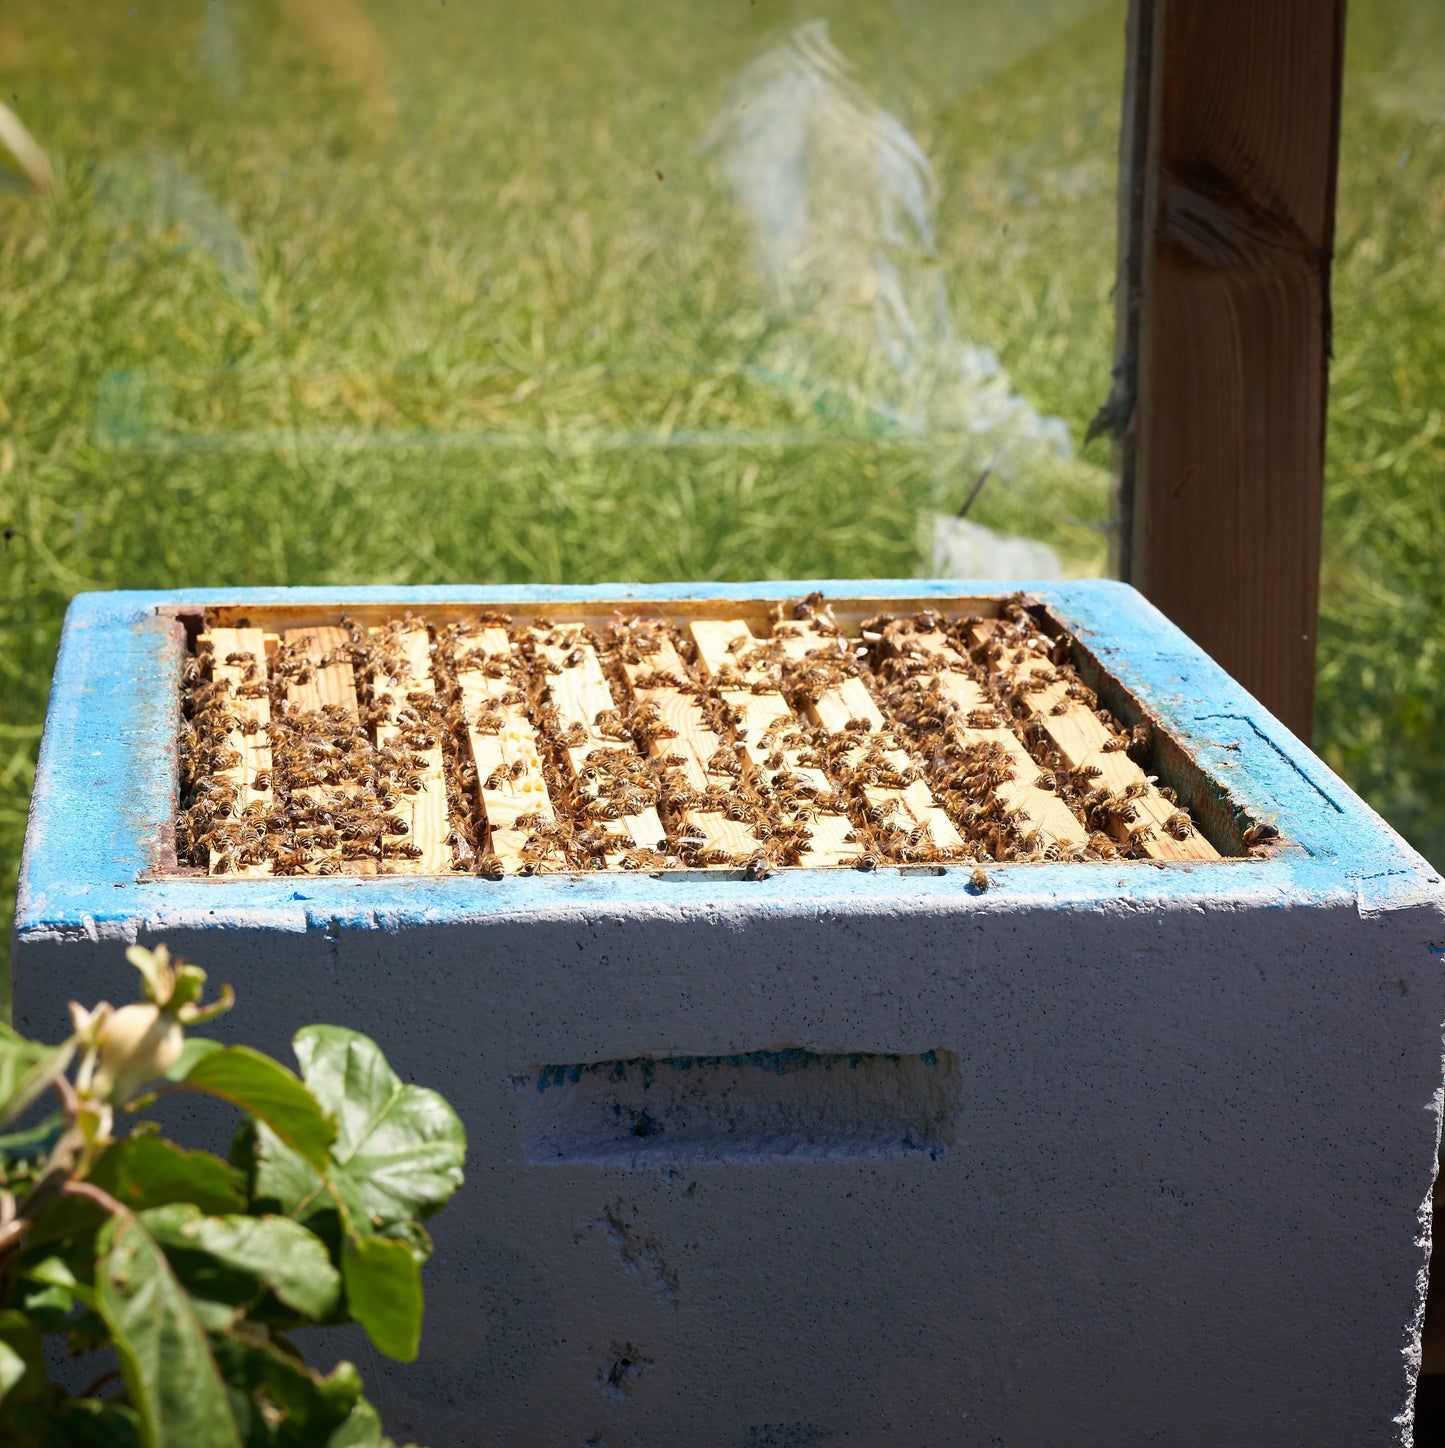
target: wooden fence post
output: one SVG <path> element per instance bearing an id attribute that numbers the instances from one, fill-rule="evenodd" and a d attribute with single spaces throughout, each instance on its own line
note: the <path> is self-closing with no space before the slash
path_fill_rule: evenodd
<path id="1" fill-rule="evenodd" d="M 1120 201 L 1119 364 L 1112 411 L 1120 439 L 1118 569 L 1302 737 L 1309 739 L 1313 701 L 1335 191 L 1346 0 L 1132 0 Z"/>

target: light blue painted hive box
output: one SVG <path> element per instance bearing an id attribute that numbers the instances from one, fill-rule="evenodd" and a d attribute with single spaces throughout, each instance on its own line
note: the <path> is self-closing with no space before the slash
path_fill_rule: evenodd
<path id="1" fill-rule="evenodd" d="M 81 595 L 71 607 L 60 649 L 23 862 L 13 960 L 16 1023 L 27 1033 L 57 1038 L 68 999 L 128 998 L 124 942 L 163 939 L 241 995 L 223 1028 L 287 1059 L 290 1032 L 317 1019 L 368 1030 L 404 1076 L 441 1089 L 465 1119 L 472 1148 L 466 1187 L 435 1225 L 422 1359 L 390 1374 L 360 1357 L 392 1433 L 448 1445 L 1134 1444 L 1384 1444 L 1404 1439 L 1418 1356 L 1441 1101 L 1443 899 L 1437 875 L 1299 741 L 1128 587 L 1094 582 L 1029 588 L 1033 611 L 1122 730 L 1144 722 L 1143 759 L 1222 857 L 1074 861 L 1033 836 L 1029 862 L 940 863 L 915 829 L 865 868 L 682 868 L 674 856 L 633 872 L 297 874 L 178 873 L 175 839 L 180 682 L 199 634 L 224 624 L 288 627 L 413 616 L 432 627 L 494 609 L 544 628 L 614 613 L 746 620 L 765 638 L 769 603 L 803 596 L 817 584 L 212 591 Z M 998 613 L 997 587 L 911 581 L 822 584 L 850 643 L 867 615 Z M 1138 829 L 1119 800 L 1094 822 L 1121 838 Z M 1035 729 L 1042 769 L 1070 767 Z"/>

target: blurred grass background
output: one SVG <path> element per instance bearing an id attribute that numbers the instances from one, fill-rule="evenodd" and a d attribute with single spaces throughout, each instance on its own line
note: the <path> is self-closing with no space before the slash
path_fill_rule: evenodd
<path id="1" fill-rule="evenodd" d="M 957 335 L 998 355 L 1014 393 L 1079 440 L 1110 382 L 1117 128 L 1123 57 L 1123 0 L 1039 0 L 1017 7 L 878 0 L 699 7 L 680 0 L 494 6 L 370 0 L 174 0 L 126 5 L 0 0 L 0 92 L 47 150 L 59 181 L 49 198 L 0 189 L 0 920 L 6 931 L 50 672 L 66 601 L 78 589 L 212 585 L 913 575 L 921 570 L 919 516 L 954 509 L 997 450 L 963 425 L 909 426 L 873 402 L 866 367 L 785 367 L 807 310 L 760 279 L 752 236 L 707 139 L 740 74 L 800 24 L 822 16 L 865 90 L 913 136 L 938 176 L 937 261 Z M 1441 694 L 1440 345 L 1445 309 L 1445 50 L 1428 0 L 1352 5 L 1341 190 L 1317 747 L 1415 843 L 1445 863 L 1445 733 L 1436 727 Z M 1078 572 L 1103 568 L 1107 519 L 1104 444 L 1071 458 L 1043 452 L 983 489 L 971 519 L 1048 542 Z"/>

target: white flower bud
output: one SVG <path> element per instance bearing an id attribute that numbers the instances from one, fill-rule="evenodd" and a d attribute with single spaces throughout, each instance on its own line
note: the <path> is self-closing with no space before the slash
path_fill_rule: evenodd
<path id="1" fill-rule="evenodd" d="M 114 1012 L 108 1019 L 101 1039 L 99 1068 L 94 1079 L 93 1092 L 116 1102 L 124 1102 L 141 1087 L 165 1073 L 179 1059 L 185 1035 L 174 1014 L 148 1003 L 128 1005 Z"/>

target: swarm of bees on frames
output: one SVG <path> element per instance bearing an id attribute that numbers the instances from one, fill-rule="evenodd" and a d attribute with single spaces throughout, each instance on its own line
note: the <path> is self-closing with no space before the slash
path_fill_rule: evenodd
<path id="1" fill-rule="evenodd" d="M 263 869 L 273 874 L 388 873 L 424 856 L 408 825 L 411 802 L 440 775 L 445 792 L 449 867 L 486 880 L 559 871 L 728 868 L 753 881 L 811 862 L 820 822 L 853 853 L 842 861 L 866 872 L 889 864 L 968 866 L 972 890 L 987 890 L 995 863 L 1128 861 L 1159 853 L 1155 840 L 1187 841 L 1196 827 L 1189 811 L 1150 775 L 1110 789 L 1121 773 L 1104 759 L 1072 769 L 1052 741 L 1053 720 L 1086 710 L 1105 730 L 1099 753 L 1148 761 L 1155 745 L 1147 723 L 1130 730 L 1113 719 L 1072 663 L 1069 640 L 1048 634 L 1021 598 L 1004 601 L 998 618 L 882 614 L 845 633 L 820 593 L 776 606 L 767 637 L 734 641 L 724 662 L 704 671 L 688 634 L 666 617 L 618 615 L 605 625 L 481 612 L 445 623 L 398 617 L 374 629 L 343 619 L 344 640 L 323 652 L 299 632 L 269 642 L 270 656 L 190 657 L 183 673 L 177 856 L 182 865 L 221 874 Z M 830 731 L 816 722 L 820 700 L 861 683 L 877 711 Z M 356 706 L 299 707 L 296 694 L 341 665 L 355 682 Z M 507 731 L 509 721 L 525 720 L 537 754 L 510 752 L 478 772 L 472 741 Z M 723 690 L 782 696 L 778 716 L 753 740 Z M 1029 790 L 1051 794 L 1080 824 L 1076 838 L 1064 844 L 1030 817 Z M 565 676 L 584 668 L 595 690 L 598 667 L 612 704 L 579 718 Z M 487 796 L 522 797 L 536 804 L 509 821 L 505 847 L 488 821 Z M 264 727 L 271 767 L 243 780 L 242 752 Z M 460 675 L 480 672 L 489 683 L 484 706 L 465 707 Z M 916 802 L 926 796 L 963 838 L 944 843 Z M 963 709 L 945 684 L 950 673 L 967 677 L 976 706 Z M 430 674 L 416 677 L 416 630 L 427 630 Z M 244 701 L 267 700 L 270 723 L 262 726 Z M 1266 826 L 1252 830 L 1247 845 L 1258 852 L 1271 837 Z"/>

